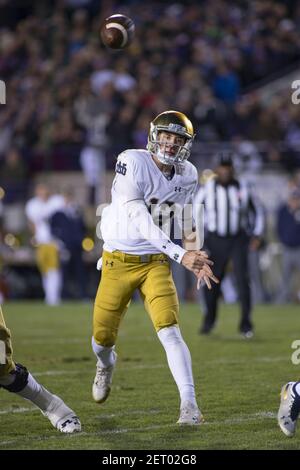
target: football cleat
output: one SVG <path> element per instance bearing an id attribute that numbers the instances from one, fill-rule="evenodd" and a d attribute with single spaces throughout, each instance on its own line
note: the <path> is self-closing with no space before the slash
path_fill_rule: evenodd
<path id="1" fill-rule="evenodd" d="M 177 424 L 184 425 L 199 425 L 204 422 L 204 418 L 199 409 L 198 406 L 188 401 L 183 403 L 180 409 L 180 416 L 177 422 Z"/>
<path id="2" fill-rule="evenodd" d="M 280 405 L 277 416 L 279 425 L 284 434 L 289 437 L 292 437 L 295 433 L 297 422 L 298 417 L 300 413 L 300 397 L 295 390 L 295 386 L 296 382 L 290 382 L 282 387 L 281 392 L 281 400 Z"/>
<path id="3" fill-rule="evenodd" d="M 115 364 L 111 366 L 104 368 L 100 366 L 98 360 L 96 368 L 96 374 L 93 385 L 92 390 L 92 395 L 95 402 L 99 403 L 103 403 L 108 397 L 110 393 L 111 389 L 112 379 L 113 373 L 115 366 Z"/>
<path id="4" fill-rule="evenodd" d="M 81 432 L 81 424 L 79 418 L 75 415 L 74 411 L 67 406 L 57 395 L 53 395 L 53 399 L 49 406 L 48 410 L 45 412 L 42 411 L 42 414 L 48 418 L 53 426 L 61 432 L 70 434 L 76 432 Z"/>

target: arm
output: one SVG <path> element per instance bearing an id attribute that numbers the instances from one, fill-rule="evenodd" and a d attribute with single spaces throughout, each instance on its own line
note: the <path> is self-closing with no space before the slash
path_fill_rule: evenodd
<path id="1" fill-rule="evenodd" d="M 185 249 L 174 243 L 170 239 L 154 222 L 144 201 L 144 192 L 143 190 L 144 184 L 139 166 L 141 163 L 132 158 L 126 158 L 126 155 L 121 154 L 118 160 L 117 167 L 122 173 L 117 175 L 113 185 L 114 191 L 117 197 L 118 202 L 126 211 L 126 215 L 129 221 L 139 232 L 142 238 L 147 240 L 160 251 L 193 272 L 197 277 L 201 270 L 205 267 L 205 271 L 209 276 L 213 276 L 212 272 L 209 265 L 213 264 L 204 253 L 196 250 L 188 253 Z"/>
<path id="2" fill-rule="evenodd" d="M 210 268 L 213 262 L 209 260 L 207 255 L 205 252 L 198 250 L 187 251 L 171 241 L 158 226 L 155 225 L 151 216 L 144 202 L 140 200 L 135 200 L 127 202 L 127 215 L 133 225 L 138 229 L 142 236 L 142 237 L 146 239 L 161 252 L 166 254 L 172 259 L 183 265 L 187 269 L 193 272 L 198 279 L 198 287 L 199 289 L 201 279 L 205 281 L 209 288 L 212 288 L 209 279 L 211 279 L 215 282 L 218 282 Z"/>

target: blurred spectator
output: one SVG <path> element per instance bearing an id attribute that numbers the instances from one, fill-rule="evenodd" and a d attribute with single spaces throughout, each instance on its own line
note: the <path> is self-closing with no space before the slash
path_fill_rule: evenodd
<path id="1" fill-rule="evenodd" d="M 239 96 L 240 92 L 240 83 L 238 77 L 234 71 L 229 69 L 223 61 L 217 67 L 215 77 L 212 84 L 214 92 L 216 97 L 220 99 L 229 105 L 233 105 Z"/>
<path id="2" fill-rule="evenodd" d="M 11 148 L 5 156 L 4 161 L 1 166 L 0 179 L 0 185 L 4 189 L 5 193 L 5 204 L 10 204 L 23 201 L 26 197 L 28 181 L 27 176 L 27 166 L 20 152 L 15 148 Z"/>
<path id="3" fill-rule="evenodd" d="M 7 87 L 7 105 L 0 107 L 0 159 L 13 143 L 19 147 L 29 163 L 31 172 L 50 169 L 69 170 L 83 169 L 90 192 L 90 202 L 100 201 L 101 196 L 94 194 L 97 186 L 103 186 L 94 176 L 105 169 L 104 159 L 111 156 L 110 144 L 117 141 L 116 134 L 107 136 L 107 127 L 113 117 L 124 122 L 129 141 L 139 142 L 144 140 L 144 117 L 157 115 L 164 108 L 178 109 L 193 117 L 199 129 L 197 140 L 203 142 L 232 141 L 238 135 L 241 142 L 275 139 L 285 142 L 286 148 L 280 155 L 266 152 L 265 161 L 271 159 L 291 170 L 300 166 L 299 131 L 300 108 L 290 102 L 290 90 L 263 104 L 254 92 L 245 93 L 262 78 L 267 81 L 286 67 L 292 66 L 300 60 L 299 0 L 292 2 L 263 0 L 259 2 L 214 0 L 214 2 L 187 2 L 183 4 L 171 4 L 161 1 L 147 4 L 135 1 L 101 2 L 94 0 L 66 0 L 62 2 L 29 2 L 5 2 L 5 7 L 0 6 L 5 27 L 0 30 L 0 74 Z M 100 43 L 99 28 L 104 16 L 114 13 L 117 7 L 133 18 L 136 24 L 136 38 L 124 54 L 108 50 Z"/>
<path id="4" fill-rule="evenodd" d="M 64 205 L 64 201 L 61 195 L 50 195 L 50 190 L 47 184 L 39 183 L 35 189 L 35 196 L 27 202 L 25 209 L 31 231 L 32 231 L 37 248 L 36 254 L 37 258 L 37 265 L 41 273 L 43 286 L 45 294 L 45 300 L 48 305 L 56 305 L 60 303 L 61 297 L 61 276 L 59 264 L 59 250 L 54 238 L 51 233 L 49 221 L 51 215 Z"/>
<path id="5" fill-rule="evenodd" d="M 277 218 L 277 229 L 278 237 L 282 245 L 282 282 L 278 290 L 277 302 L 283 303 L 297 300 L 300 303 L 300 286 L 299 282 L 300 268 L 300 188 L 291 191 L 286 203 L 279 208 Z M 298 270 L 298 280 L 296 290 L 296 299 L 293 293 L 294 273 Z"/>
<path id="6" fill-rule="evenodd" d="M 114 90 L 111 84 L 107 83 L 100 87 L 98 91 L 98 96 L 91 92 L 89 83 L 85 82 L 81 89 L 81 93 L 75 103 L 75 110 L 77 121 L 80 125 L 86 129 L 86 135 L 85 144 L 80 155 L 80 163 L 82 167 L 89 190 L 89 196 L 88 203 L 92 205 L 104 202 L 104 181 L 106 165 L 105 158 L 105 154 L 108 143 L 107 127 L 114 110 L 114 105 L 113 94 Z"/>
<path id="7" fill-rule="evenodd" d="M 68 190 L 63 193 L 64 203 L 62 207 L 51 216 L 50 222 L 51 232 L 54 238 L 61 242 L 61 252 L 62 250 L 61 262 L 63 278 L 63 288 L 62 295 L 64 299 L 72 298 L 79 298 L 84 299 L 86 296 L 86 273 L 82 258 L 83 251 L 82 244 L 85 233 L 85 228 L 83 218 L 80 209 L 74 200 L 74 196 L 72 190 Z M 69 288 L 74 280 L 73 289 Z"/>

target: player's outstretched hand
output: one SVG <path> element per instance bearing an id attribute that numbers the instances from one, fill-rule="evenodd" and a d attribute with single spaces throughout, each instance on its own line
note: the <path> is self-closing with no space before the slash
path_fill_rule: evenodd
<path id="1" fill-rule="evenodd" d="M 209 289 L 211 289 L 211 284 L 210 279 L 216 283 L 220 282 L 214 275 L 210 267 L 214 264 L 213 261 L 209 260 L 207 253 L 205 251 L 197 250 L 192 250 L 185 253 L 182 259 L 181 264 L 187 269 L 193 272 L 196 276 L 198 280 L 197 285 L 198 290 L 202 281 L 204 281 Z"/>
<path id="2" fill-rule="evenodd" d="M 209 267 L 210 266 L 205 265 L 199 272 L 196 276 L 198 280 L 197 283 L 197 290 L 199 290 L 201 285 L 201 283 L 206 282 L 205 283 L 209 290 L 210 289 L 212 288 L 211 283 L 211 281 L 215 282 L 217 285 L 219 282 L 218 278 L 213 274 L 213 273 Z"/>
<path id="3" fill-rule="evenodd" d="M 212 261 L 208 259 L 208 255 L 205 251 L 195 250 L 190 250 L 185 253 L 181 261 L 181 264 L 187 269 L 195 273 L 195 274 L 202 269 L 204 265 L 210 266 L 214 265 Z"/>

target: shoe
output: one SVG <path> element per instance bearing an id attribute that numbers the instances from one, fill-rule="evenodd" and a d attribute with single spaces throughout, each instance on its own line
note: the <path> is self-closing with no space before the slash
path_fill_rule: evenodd
<path id="1" fill-rule="evenodd" d="M 201 335 L 209 335 L 211 332 L 213 328 L 213 326 L 204 325 L 199 329 L 198 333 Z"/>
<path id="2" fill-rule="evenodd" d="M 53 399 L 49 406 L 48 410 L 45 412 L 42 411 L 42 414 L 48 418 L 53 426 L 61 432 L 70 434 L 81 431 L 81 424 L 79 418 L 75 415 L 74 411 L 65 404 L 62 399 L 55 395 L 53 395 Z"/>
<path id="3" fill-rule="evenodd" d="M 278 423 L 281 429 L 286 436 L 291 437 L 295 434 L 297 422 L 297 419 L 300 413 L 300 396 L 296 393 L 295 388 L 296 382 L 290 382 L 282 387 L 281 392 L 281 400 L 279 409 L 277 417 L 278 419 Z"/>
<path id="4" fill-rule="evenodd" d="M 95 402 L 99 403 L 103 403 L 108 397 L 111 391 L 112 377 L 115 366 L 115 364 L 109 367 L 105 368 L 100 367 L 98 360 L 96 368 L 96 374 L 93 385 L 92 390 L 92 395 Z"/>
<path id="5" fill-rule="evenodd" d="M 241 331 L 241 334 L 244 339 L 252 339 L 254 337 L 254 333 L 253 330 L 249 329 L 250 330 Z"/>
<path id="6" fill-rule="evenodd" d="M 182 404 L 180 410 L 180 416 L 177 422 L 177 424 L 184 425 L 200 425 L 204 420 L 203 416 L 200 411 L 198 407 L 192 403 L 188 401 Z"/>

